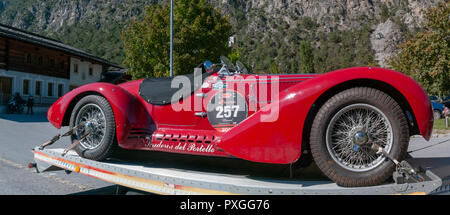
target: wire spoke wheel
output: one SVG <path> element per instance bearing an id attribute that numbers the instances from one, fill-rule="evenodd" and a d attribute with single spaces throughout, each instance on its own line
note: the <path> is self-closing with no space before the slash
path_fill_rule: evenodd
<path id="1" fill-rule="evenodd" d="M 351 171 L 358 172 L 368 171 L 378 166 L 384 161 L 384 157 L 375 153 L 371 148 L 371 141 L 383 147 L 389 153 L 393 143 L 392 133 L 393 135 L 392 127 L 387 117 L 377 108 L 368 104 L 353 104 L 343 108 L 334 115 L 327 128 L 326 135 L 326 145 L 334 161 L 344 168 Z"/>
<path id="2" fill-rule="evenodd" d="M 405 112 L 396 100 L 384 92 L 377 89 L 366 87 L 353 87 L 340 92 L 328 99 L 319 109 L 312 123 L 310 134 L 310 145 L 312 157 L 319 168 L 323 173 L 339 185 L 347 187 L 355 187 L 379 185 L 388 179 L 392 174 L 395 168 L 394 164 L 386 159 L 384 155 L 375 153 L 371 148 L 374 143 L 384 148 L 390 156 L 398 160 L 405 159 L 409 141 L 409 128 Z"/>
<path id="3" fill-rule="evenodd" d="M 85 123 L 85 126 L 75 131 L 75 138 L 79 138 L 86 134 L 89 130 L 91 133 L 82 141 L 79 143 L 85 148 L 91 150 L 97 148 L 101 143 L 105 135 L 106 129 L 106 118 L 104 113 L 102 109 L 98 105 L 90 103 L 82 107 L 78 113 L 76 117 L 75 124 L 77 125 L 83 122 Z"/>
<path id="4" fill-rule="evenodd" d="M 78 125 L 84 121 L 84 126 L 74 131 L 71 137 L 72 142 L 81 138 L 89 132 L 89 134 L 74 149 L 81 157 L 97 161 L 106 159 L 113 156 L 118 146 L 115 131 L 115 122 L 114 113 L 110 104 L 104 97 L 96 95 L 88 95 L 78 101 L 72 111 L 69 124 L 73 127 Z"/>

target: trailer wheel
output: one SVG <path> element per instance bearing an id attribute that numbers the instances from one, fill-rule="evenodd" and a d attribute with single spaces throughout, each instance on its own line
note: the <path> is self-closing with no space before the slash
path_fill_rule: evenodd
<path id="1" fill-rule="evenodd" d="M 71 115 L 70 122 L 70 126 L 71 128 L 82 122 L 89 122 L 83 127 L 74 131 L 71 137 L 72 141 L 73 142 L 81 137 L 89 131 L 91 132 L 88 136 L 75 147 L 75 150 L 81 157 L 93 160 L 103 160 L 111 156 L 117 145 L 115 135 L 115 123 L 114 114 L 108 101 L 103 97 L 95 95 L 90 95 L 81 99 L 75 106 Z"/>
<path id="2" fill-rule="evenodd" d="M 319 110 L 313 123 L 310 136 L 310 144 L 313 157 L 317 165 L 324 174 L 341 186 L 351 187 L 370 186 L 381 184 L 391 176 L 395 167 L 393 163 L 380 154 L 376 154 L 371 148 L 371 141 L 381 146 L 392 156 L 397 160 L 401 160 L 405 158 L 409 140 L 409 130 L 406 118 L 401 108 L 395 100 L 383 92 L 372 88 L 358 87 L 340 92 L 328 100 Z"/>

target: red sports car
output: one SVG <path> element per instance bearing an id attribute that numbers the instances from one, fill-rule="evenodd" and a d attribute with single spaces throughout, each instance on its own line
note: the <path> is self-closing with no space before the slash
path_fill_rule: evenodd
<path id="1" fill-rule="evenodd" d="M 382 183 L 391 176 L 395 166 L 382 155 L 371 150 L 371 142 L 383 147 L 394 159 L 401 160 L 406 156 L 410 136 L 418 134 L 429 140 L 432 131 L 433 119 L 431 104 L 426 93 L 414 80 L 398 72 L 380 68 L 364 67 L 343 69 L 323 74 L 252 74 L 238 61 L 236 66 L 223 56 L 219 65 L 207 61 L 196 68 L 194 74 L 164 78 L 149 78 L 116 85 L 105 83 L 93 83 L 74 89 L 56 101 L 48 111 L 48 120 L 58 129 L 64 126 L 74 127 L 80 124 L 85 126 L 75 130 L 72 136 L 73 141 L 87 135 L 75 149 L 80 156 L 97 161 L 110 157 L 116 148 L 148 150 L 211 156 L 235 157 L 256 162 L 287 164 L 295 163 L 305 155 L 310 153 L 323 173 L 342 186 L 370 186 Z"/>

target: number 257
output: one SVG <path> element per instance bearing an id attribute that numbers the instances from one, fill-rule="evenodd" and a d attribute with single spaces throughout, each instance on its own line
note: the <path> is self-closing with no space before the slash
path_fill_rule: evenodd
<path id="1" fill-rule="evenodd" d="M 233 117 L 237 117 L 239 109 L 239 105 L 232 105 L 230 106 L 217 106 L 216 109 L 217 113 L 216 118 L 228 118 L 232 116 Z"/>

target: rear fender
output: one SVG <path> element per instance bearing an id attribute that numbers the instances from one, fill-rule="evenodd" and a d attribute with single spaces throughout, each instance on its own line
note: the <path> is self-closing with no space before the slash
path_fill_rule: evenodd
<path id="1" fill-rule="evenodd" d="M 93 83 L 91 84 L 84 85 L 71 91 L 56 101 L 50 108 L 47 114 L 49 122 L 54 126 L 59 129 L 63 126 L 67 126 L 73 108 L 78 101 L 82 98 L 89 95 L 100 95 L 107 99 L 112 108 L 114 114 L 116 126 L 116 134 L 119 145 L 123 145 L 131 128 L 150 128 L 152 123 L 153 123 L 150 116 L 141 103 L 135 96 L 119 86 L 107 83 Z"/>
<path id="2" fill-rule="evenodd" d="M 376 80 L 388 84 L 394 88 L 404 96 L 412 109 L 415 118 L 420 132 L 423 137 L 428 140 L 431 134 L 433 123 L 433 119 L 431 109 L 431 105 L 425 92 L 414 80 L 403 74 L 395 71 L 378 68 L 349 68 L 328 73 L 295 85 L 286 90 L 281 91 L 279 95 L 279 100 L 267 105 L 264 110 L 278 110 L 278 119 L 274 122 L 262 122 L 261 119 L 268 113 L 263 110 L 257 112 L 226 133 L 222 138 L 218 139 L 216 143 L 218 147 L 233 155 L 244 159 L 258 162 L 277 163 L 283 164 L 295 162 L 300 157 L 302 145 L 302 135 L 308 113 L 320 96 L 337 85 L 353 80 L 361 79 Z"/>

